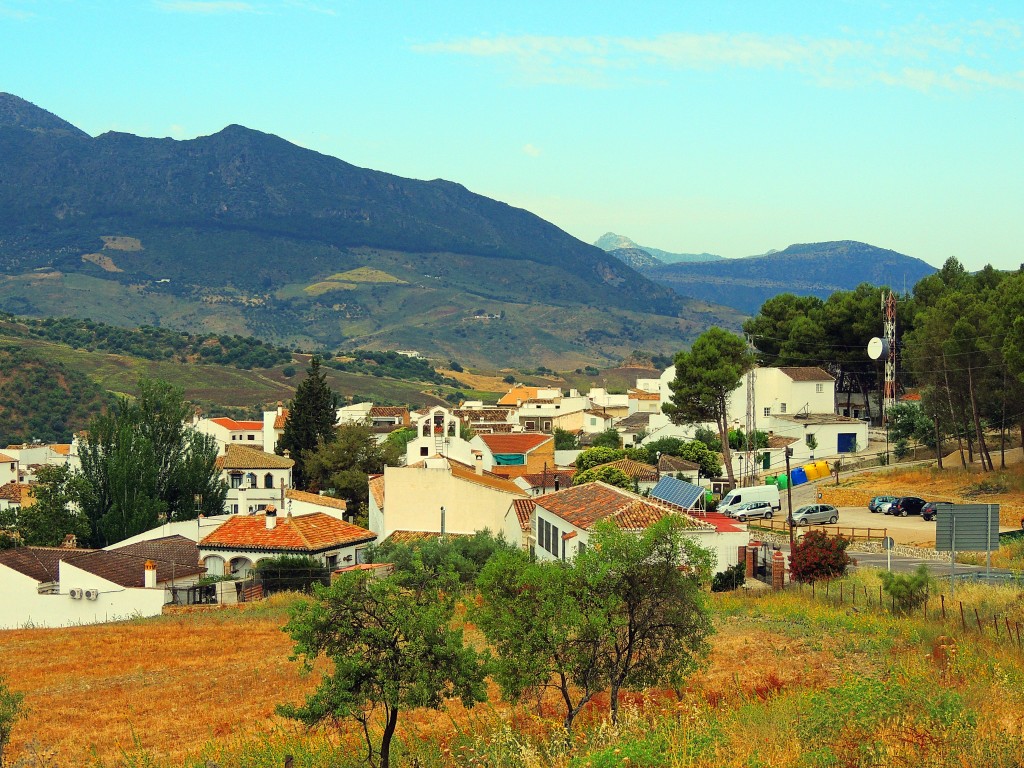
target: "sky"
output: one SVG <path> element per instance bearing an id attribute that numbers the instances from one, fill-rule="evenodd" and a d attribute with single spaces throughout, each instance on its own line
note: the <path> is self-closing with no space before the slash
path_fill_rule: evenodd
<path id="1" fill-rule="evenodd" d="M 1018 268 L 1024 260 L 1024 10 L 1022 2 L 882 2 L 871 0 L 745 2 L 678 0 L 671 2 L 429 2 L 413 3 L 296 0 L 0 0 L 0 88 L 35 103 L 94 135 L 113 130 L 158 137 L 196 138 L 236 122 L 361 166 L 412 178 L 455 180 L 475 192 L 530 210 L 587 243 L 611 231 L 660 250 L 747 256 L 797 243 L 855 239 L 920 258 L 936 266 L 953 255 L 968 267 Z"/>

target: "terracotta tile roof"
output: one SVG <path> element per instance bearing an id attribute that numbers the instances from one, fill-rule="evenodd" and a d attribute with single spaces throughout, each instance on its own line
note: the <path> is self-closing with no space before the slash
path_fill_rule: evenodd
<path id="1" fill-rule="evenodd" d="M 833 381 L 836 379 L 821 368 L 816 366 L 809 367 L 781 367 L 778 369 L 793 381 L 802 382 Z"/>
<path id="2" fill-rule="evenodd" d="M 53 452 L 59 455 L 64 455 L 66 456 L 70 454 L 71 444 L 52 444 L 50 447 Z"/>
<path id="3" fill-rule="evenodd" d="M 387 537 L 383 543 L 407 544 L 413 544 L 436 540 L 440 538 L 440 533 L 436 532 L 401 530 L 395 530 Z M 473 534 L 445 533 L 446 537 L 467 537 Z"/>
<path id="4" fill-rule="evenodd" d="M 75 555 L 95 551 L 81 549 L 38 547 L 27 546 L 4 550 L 0 550 L 0 564 L 8 567 L 41 583 L 46 582 L 56 582 L 59 576 L 58 563 Z"/>
<path id="5" fill-rule="evenodd" d="M 533 511 L 536 505 L 533 499 L 526 498 L 522 499 L 514 499 L 513 505 L 521 530 L 527 533 L 531 532 L 531 520 Z"/>
<path id="6" fill-rule="evenodd" d="M 452 476 L 462 480 L 491 488 L 497 490 L 518 495 L 524 495 L 524 491 L 512 481 L 493 472 L 485 471 L 479 475 L 474 468 L 450 458 L 448 462 Z"/>
<path id="7" fill-rule="evenodd" d="M 12 481 L 0 487 L 0 498 L 16 504 L 21 505 L 24 498 L 30 494 L 31 484 Z"/>
<path id="8" fill-rule="evenodd" d="M 288 469 L 294 466 L 295 460 L 246 446 L 231 444 L 227 444 L 225 455 L 217 458 L 219 468 L 227 470 L 237 469 L 241 470 L 256 469 Z"/>
<path id="9" fill-rule="evenodd" d="M 290 489 L 285 491 L 285 498 L 331 508 L 343 511 L 347 511 L 347 504 L 345 500 L 303 491 Z"/>
<path id="10" fill-rule="evenodd" d="M 369 417 L 388 418 L 401 418 L 403 423 L 409 423 L 409 412 L 407 408 L 398 406 L 372 406 L 369 412 Z"/>
<path id="11" fill-rule="evenodd" d="M 527 482 L 531 488 L 535 488 L 544 487 L 553 488 L 555 479 L 557 476 L 560 488 L 565 488 L 571 485 L 572 479 L 576 473 L 576 469 L 556 469 L 554 470 L 549 470 L 546 474 L 542 472 L 538 473 L 526 473 L 519 476 L 519 478 Z"/>
<path id="12" fill-rule="evenodd" d="M 378 509 L 383 511 L 385 499 L 385 487 L 383 474 L 373 477 L 369 479 L 369 490 Z"/>
<path id="13" fill-rule="evenodd" d="M 687 528 L 712 530 L 714 526 L 699 521 L 662 502 L 648 498 L 599 482 L 591 482 L 533 499 L 536 505 L 580 529 L 589 530 L 600 520 L 611 519 L 625 530 L 643 530 L 669 514 L 676 514 L 684 520 Z"/>
<path id="14" fill-rule="evenodd" d="M 700 469 L 700 464 L 667 454 L 663 454 L 659 459 L 658 468 L 661 473 L 687 472 L 694 472 Z"/>
<path id="15" fill-rule="evenodd" d="M 519 424 L 499 422 L 477 422 L 467 425 L 477 434 L 510 434 L 516 432 L 520 428 Z"/>
<path id="16" fill-rule="evenodd" d="M 616 422 L 614 426 L 618 429 L 629 428 L 634 428 L 645 429 L 649 427 L 651 413 L 638 411 Z"/>
<path id="17" fill-rule="evenodd" d="M 99 550 L 66 558 L 69 564 L 124 587 L 145 587 L 145 563 L 151 560 L 156 566 L 158 583 L 203 574 L 206 570 L 199 562 L 199 552 L 195 542 L 178 534 L 107 550 Z"/>
<path id="18" fill-rule="evenodd" d="M 283 430 L 289 414 L 289 409 L 284 408 L 280 414 L 276 415 L 274 423 L 274 430 Z"/>
<path id="19" fill-rule="evenodd" d="M 609 419 L 614 418 L 604 410 L 594 409 L 584 409 L 584 413 L 604 419 Z"/>
<path id="20" fill-rule="evenodd" d="M 786 437 L 778 435 L 771 435 L 768 439 L 768 448 L 773 449 L 782 448 L 792 444 L 798 442 L 797 438 Z"/>
<path id="21" fill-rule="evenodd" d="M 15 462 L 19 460 L 15 458 L 1 453 L 0 453 L 0 463 L 8 462 Z"/>
<path id="22" fill-rule="evenodd" d="M 634 481 L 656 481 L 659 477 L 657 467 L 626 458 L 625 458 L 616 461 L 607 463 L 599 466 L 604 467 L 612 467 L 618 469 L 623 472 Z"/>
<path id="23" fill-rule="evenodd" d="M 263 421 L 237 421 L 228 417 L 217 417 L 209 420 L 231 431 L 263 431 Z"/>
<path id="24" fill-rule="evenodd" d="M 537 398 L 538 394 L 538 387 L 531 387 L 523 385 L 516 385 L 508 392 L 497 401 L 497 405 L 510 405 L 515 406 L 518 402 L 530 400 Z"/>
<path id="25" fill-rule="evenodd" d="M 525 454 L 552 440 L 554 436 L 540 433 L 516 433 L 507 435 L 497 434 L 491 434 L 479 435 L 492 453 L 505 454 Z"/>
<path id="26" fill-rule="evenodd" d="M 376 536 L 373 532 L 324 513 L 312 513 L 307 515 L 289 516 L 280 516 L 274 529 L 266 528 L 265 515 L 243 516 L 233 517 L 199 542 L 199 549 L 247 550 L 315 553 L 337 547 L 375 540 Z"/>
<path id="27" fill-rule="evenodd" d="M 455 416 L 467 422 L 507 422 L 508 417 L 512 410 L 507 408 L 489 408 L 475 409 L 461 408 L 451 411 Z"/>
<path id="28" fill-rule="evenodd" d="M 628 393 L 628 398 L 640 401 L 653 401 L 660 400 L 660 394 L 655 392 L 648 392 L 644 390 L 630 389 Z"/>

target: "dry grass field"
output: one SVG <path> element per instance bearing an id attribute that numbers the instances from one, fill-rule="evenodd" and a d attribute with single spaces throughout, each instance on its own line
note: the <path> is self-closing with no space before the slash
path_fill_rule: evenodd
<path id="1" fill-rule="evenodd" d="M 757 595 L 730 593 L 713 596 L 716 630 L 708 663 L 681 691 L 653 690 L 628 692 L 618 729 L 607 724 L 607 696 L 598 696 L 581 715 L 571 743 L 559 735 L 557 702 L 552 698 L 509 706 L 491 686 L 491 701 L 468 711 L 455 704 L 443 712 L 415 711 L 402 714 L 393 764 L 432 768 L 481 767 L 562 768 L 649 766 L 779 766 L 797 768 L 836 766 L 1019 766 L 1024 749 L 1024 656 L 1015 643 L 932 617 L 901 618 L 863 605 L 856 609 L 801 591 Z M 243 609 L 200 611 L 108 626 L 0 632 L 0 671 L 13 689 L 24 691 L 31 712 L 15 729 L 10 758 L 20 768 L 51 766 L 206 766 L 208 760 L 224 768 L 269 768 L 282 765 L 284 754 L 295 754 L 297 768 L 339 768 L 359 765 L 359 735 L 348 725 L 339 732 L 309 732 L 274 715 L 276 703 L 300 700 L 316 683 L 288 659 L 291 644 L 281 630 L 290 598 L 285 596 Z M 1024 620 L 1024 603 L 1015 589 L 958 588 L 957 597 L 1016 620 Z M 877 576 L 859 572 L 845 586 L 877 590 Z M 472 640 L 480 636 L 467 625 Z"/>

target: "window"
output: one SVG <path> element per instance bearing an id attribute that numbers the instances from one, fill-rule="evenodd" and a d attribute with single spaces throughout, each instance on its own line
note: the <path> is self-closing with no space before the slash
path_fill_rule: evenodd
<path id="1" fill-rule="evenodd" d="M 824 384 L 822 383 L 816 383 L 815 385 L 815 389 L 816 393 L 823 393 L 824 391 Z"/>
<path id="2" fill-rule="evenodd" d="M 551 526 L 551 547 L 549 551 L 557 558 L 559 557 L 559 552 L 560 534 L 559 529 L 555 526 Z"/>
<path id="3" fill-rule="evenodd" d="M 246 486 L 249 488 L 258 488 L 256 474 L 251 472 L 246 474 Z"/>
<path id="4" fill-rule="evenodd" d="M 525 429 L 532 431 L 536 431 L 536 421 L 530 420 L 525 421 Z"/>
<path id="5" fill-rule="evenodd" d="M 783 414 L 787 413 L 787 408 L 786 403 L 780 403 L 780 410 L 779 412 Z"/>
<path id="6" fill-rule="evenodd" d="M 577 554 L 584 554 L 586 551 L 586 544 L 583 542 L 579 542 L 577 545 Z"/>
<path id="7" fill-rule="evenodd" d="M 424 446 L 420 448 L 420 456 L 424 456 L 424 457 L 428 456 L 428 446 Z"/>
<path id="8" fill-rule="evenodd" d="M 763 410 L 763 414 L 766 418 L 767 417 L 771 415 L 771 408 L 766 406 Z"/>
<path id="9" fill-rule="evenodd" d="M 338 563 L 338 557 L 339 557 L 337 553 L 333 553 L 326 556 L 326 564 L 328 569 L 333 570 L 337 567 Z"/>
<path id="10" fill-rule="evenodd" d="M 544 431 L 550 431 L 552 425 L 551 421 L 546 421 L 544 422 L 543 423 L 543 427 Z"/>
<path id="11" fill-rule="evenodd" d="M 232 489 L 237 489 L 241 487 L 242 475 L 236 473 L 230 475 L 230 484 Z"/>
<path id="12" fill-rule="evenodd" d="M 255 439 L 255 435 L 253 434 L 249 434 L 246 438 L 250 441 L 254 441 Z"/>
<path id="13" fill-rule="evenodd" d="M 591 417 L 590 420 L 590 425 L 592 426 L 596 426 L 597 424 L 597 420 L 595 417 Z"/>
<path id="14" fill-rule="evenodd" d="M 356 548 L 355 555 L 355 560 L 356 564 L 363 564 L 367 562 L 367 547 Z"/>
<path id="15" fill-rule="evenodd" d="M 272 474 L 268 472 L 264 477 L 264 487 L 267 489 L 272 489 L 274 486 L 274 479 Z"/>

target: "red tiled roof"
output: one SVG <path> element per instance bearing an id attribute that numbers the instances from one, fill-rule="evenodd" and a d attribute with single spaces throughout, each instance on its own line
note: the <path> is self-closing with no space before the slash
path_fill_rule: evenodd
<path id="1" fill-rule="evenodd" d="M 479 436 L 493 453 L 504 454 L 525 454 L 552 440 L 554 436 L 540 433 L 515 433 L 513 434 L 484 434 Z"/>
<path id="2" fill-rule="evenodd" d="M 314 513 L 300 516 L 280 516 L 274 529 L 267 529 L 264 515 L 232 517 L 198 543 L 201 549 L 266 550 L 310 553 L 323 551 L 333 547 L 349 545 L 373 540 L 377 537 L 373 532 L 324 513 Z"/>
<path id="3" fill-rule="evenodd" d="M 448 462 L 452 476 L 463 480 L 481 485 L 497 490 L 523 496 L 524 492 L 520 487 L 510 480 L 495 473 L 487 471 L 478 474 L 474 468 L 450 458 Z"/>
<path id="4" fill-rule="evenodd" d="M 477 409 L 459 408 L 452 411 L 455 416 L 468 422 L 507 422 L 508 416 L 512 409 L 505 408 L 487 408 Z"/>
<path id="5" fill-rule="evenodd" d="M 532 400 L 537 398 L 539 388 L 522 385 L 516 385 L 508 392 L 497 401 L 497 405 L 510 405 L 515 406 L 520 401 Z"/>
<path id="6" fill-rule="evenodd" d="M 399 417 L 403 419 L 403 423 L 408 423 L 409 419 L 409 413 L 407 408 L 398 406 L 372 406 L 369 412 L 369 417 L 392 418 Z"/>
<path id="7" fill-rule="evenodd" d="M 598 466 L 605 467 L 612 467 L 618 469 L 623 472 L 631 479 L 635 481 L 657 481 L 659 478 L 657 467 L 626 458 L 625 458 Z"/>
<path id="8" fill-rule="evenodd" d="M 345 511 L 347 510 L 347 504 L 345 500 L 308 492 L 290 489 L 285 492 L 285 498 Z"/>
<path id="9" fill-rule="evenodd" d="M 411 544 L 430 541 L 440 538 L 440 532 L 400 530 L 395 530 L 385 539 L 385 543 L 407 544 Z M 466 534 L 446 533 L 445 537 L 467 537 L 473 534 Z"/>
<path id="10" fill-rule="evenodd" d="M 528 533 L 531 529 L 531 520 L 533 511 L 536 505 L 533 499 L 526 498 L 522 499 L 514 499 L 513 505 L 521 530 Z"/>
<path id="11" fill-rule="evenodd" d="M 773 449 L 782 448 L 797 442 L 798 438 L 794 438 L 777 435 L 771 435 L 768 439 L 768 448 Z"/>
<path id="12" fill-rule="evenodd" d="M 229 470 L 236 469 L 242 470 L 257 469 L 288 469 L 294 466 L 295 460 L 246 446 L 228 443 L 224 456 L 216 458 L 218 468 Z"/>
<path id="13" fill-rule="evenodd" d="M 7 462 L 15 462 L 19 460 L 13 457 L 0 453 L 0 463 Z"/>
<path id="14" fill-rule="evenodd" d="M 643 530 L 669 514 L 677 514 L 686 524 L 687 528 L 711 530 L 712 526 L 680 512 L 675 507 L 599 482 L 591 482 L 533 499 L 537 506 L 584 530 L 589 530 L 597 522 L 604 519 L 612 519 L 622 528 L 629 530 Z"/>
<path id="15" fill-rule="evenodd" d="M 781 367 L 778 369 L 793 381 L 802 382 L 835 381 L 834 377 L 829 374 L 821 368 L 816 366 L 808 367 Z"/>
<path id="16" fill-rule="evenodd" d="M 531 488 L 546 487 L 553 488 L 555 479 L 557 476 L 560 488 L 568 487 L 572 483 L 572 479 L 576 473 L 576 469 L 558 469 L 556 470 L 550 470 L 546 473 L 526 473 L 519 476 L 519 478 L 527 482 Z"/>
<path id="17" fill-rule="evenodd" d="M 92 552 L 65 559 L 69 564 L 125 587 L 145 587 L 144 573 L 146 561 L 152 561 L 156 566 L 158 583 L 205 573 L 206 568 L 199 564 L 198 548 L 195 542 L 183 536 L 174 535 L 152 540 L 143 541 L 113 549 Z"/>
<path id="18" fill-rule="evenodd" d="M 660 400 L 660 394 L 655 392 L 649 392 L 642 390 L 634 389 L 630 389 L 628 393 L 628 398 L 641 401 L 649 401 Z"/>
<path id="19" fill-rule="evenodd" d="M 667 454 L 663 454 L 659 459 L 658 468 L 661 473 L 684 472 L 692 472 L 696 471 L 700 468 L 699 464 L 674 456 Z"/>
<path id="20" fill-rule="evenodd" d="M 245 430 L 252 431 L 263 431 L 263 421 L 237 421 L 228 417 L 211 418 L 211 422 L 215 423 L 231 431 L 241 431 Z"/>
<path id="21" fill-rule="evenodd" d="M 384 475 L 379 475 L 369 479 L 369 490 L 379 511 L 384 509 L 385 495 Z"/>
<path id="22" fill-rule="evenodd" d="M 25 546 L 0 551 L 0 564 L 8 567 L 41 583 L 46 582 L 57 582 L 59 574 L 59 562 L 75 555 L 94 551 L 95 550 Z"/>
<path id="23" fill-rule="evenodd" d="M 274 430 L 283 430 L 289 414 L 289 409 L 282 409 L 280 414 L 276 415 L 274 423 Z"/>
<path id="24" fill-rule="evenodd" d="M 0 498 L 16 504 L 21 505 L 24 499 L 29 493 L 32 486 L 26 483 L 19 483 L 12 481 L 8 483 L 0 486 Z"/>

